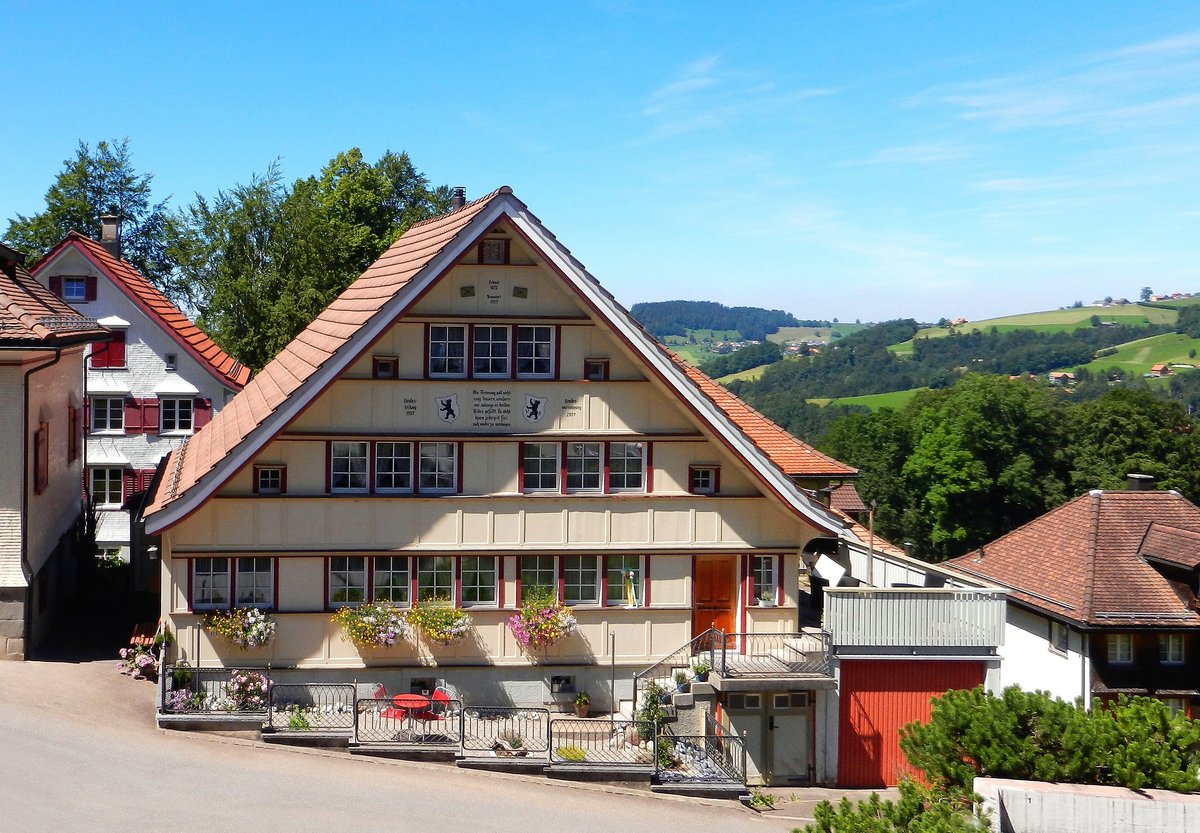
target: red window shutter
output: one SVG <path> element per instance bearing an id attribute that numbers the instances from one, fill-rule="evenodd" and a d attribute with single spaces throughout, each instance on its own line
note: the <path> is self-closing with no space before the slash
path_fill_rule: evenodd
<path id="1" fill-rule="evenodd" d="M 85 297 L 86 301 L 94 301 L 97 297 L 97 279 L 95 275 L 85 277 Z"/>
<path id="2" fill-rule="evenodd" d="M 212 404 L 210 399 L 198 398 L 194 400 L 193 409 L 193 427 L 198 430 L 205 425 L 211 420 L 212 412 Z"/>
<path id="3" fill-rule="evenodd" d="M 108 366 L 114 368 L 122 368 L 126 366 L 125 354 L 126 338 L 126 334 L 124 331 L 114 332 L 114 337 L 108 346 Z"/>
<path id="4" fill-rule="evenodd" d="M 158 398 L 154 397 L 142 400 L 142 425 L 143 431 L 147 434 L 158 434 L 160 425 L 160 402 Z"/>
<path id="5" fill-rule="evenodd" d="M 51 276 L 49 279 L 49 290 L 55 295 L 61 298 L 62 296 L 62 280 L 61 276 Z"/>
<path id="6" fill-rule="evenodd" d="M 126 434 L 130 434 L 141 433 L 143 429 L 143 421 L 141 404 L 140 400 L 131 397 L 127 397 L 124 402 L 124 429 Z"/>
<path id="7" fill-rule="evenodd" d="M 92 369 L 100 369 L 109 367 L 108 355 L 109 343 L 106 342 L 102 343 L 95 343 L 92 345 L 91 362 Z"/>
<path id="8" fill-rule="evenodd" d="M 130 468 L 125 468 L 123 471 L 123 502 L 128 500 L 134 492 L 136 488 L 136 472 Z"/>

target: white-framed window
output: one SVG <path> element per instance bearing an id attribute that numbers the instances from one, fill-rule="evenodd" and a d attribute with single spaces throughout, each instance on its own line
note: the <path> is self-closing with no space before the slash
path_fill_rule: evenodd
<path id="1" fill-rule="evenodd" d="M 689 471 L 689 492 L 693 494 L 706 495 L 716 494 L 719 489 L 719 466 L 690 466 Z"/>
<path id="2" fill-rule="evenodd" d="M 417 559 L 417 598 L 418 602 L 443 601 L 454 601 L 454 572 L 452 559 L 447 556 L 421 556 Z"/>
<path id="3" fill-rule="evenodd" d="M 1133 662 L 1133 647 L 1131 634 L 1125 633 L 1123 634 L 1108 634 L 1106 639 L 1107 661 L 1112 664 L 1128 664 Z"/>
<path id="4" fill-rule="evenodd" d="M 777 556 L 767 555 L 754 555 L 752 561 L 753 589 L 754 602 L 765 601 L 772 604 L 777 600 Z"/>
<path id="5" fill-rule="evenodd" d="M 281 465 L 255 465 L 254 470 L 255 483 L 254 490 L 255 494 L 273 495 L 282 494 L 285 489 L 285 467 Z"/>
<path id="6" fill-rule="evenodd" d="M 569 605 L 582 604 L 596 604 L 599 600 L 599 579 L 596 556 L 562 556 L 562 562 L 564 603 Z"/>
<path id="7" fill-rule="evenodd" d="M 556 598 L 558 594 L 558 577 L 556 560 L 554 556 L 544 555 L 522 556 L 520 560 L 521 602 L 523 604 L 531 589 L 540 587 L 549 589 Z"/>
<path id="8" fill-rule="evenodd" d="M 412 492 L 412 442 L 376 442 L 375 447 L 375 489 L 379 492 Z"/>
<path id="9" fill-rule="evenodd" d="M 237 570 L 235 583 L 236 593 L 236 605 L 240 607 L 272 607 L 274 583 L 273 572 L 273 559 L 266 557 L 240 557 L 236 559 Z"/>
<path id="10" fill-rule="evenodd" d="M 1167 707 L 1172 717 L 1181 713 L 1188 717 L 1188 698 L 1169 697 L 1167 698 L 1162 698 L 1164 703 Z"/>
<path id="11" fill-rule="evenodd" d="M 191 605 L 193 610 L 225 608 L 229 606 L 230 592 L 229 558 L 197 558 L 192 560 L 192 592 Z"/>
<path id="12" fill-rule="evenodd" d="M 123 491 L 124 467 L 92 467 L 89 469 L 90 491 L 94 503 L 98 506 L 120 506 L 123 502 L 124 495 Z"/>
<path id="13" fill-rule="evenodd" d="M 335 441 L 331 445 L 331 492 L 363 492 L 367 491 L 368 451 L 368 443 Z"/>
<path id="14" fill-rule="evenodd" d="M 610 366 L 610 361 L 606 358 L 601 359 L 585 359 L 584 366 L 584 378 L 589 381 L 604 381 L 609 378 Z"/>
<path id="15" fill-rule="evenodd" d="M 189 398 L 160 397 L 160 429 L 163 433 L 193 431 L 193 400 Z"/>
<path id="16" fill-rule="evenodd" d="M 410 563 L 408 557 L 393 556 L 375 557 L 373 567 L 373 600 L 379 602 L 389 602 L 398 606 L 408 607 L 410 601 L 411 582 L 410 577 Z"/>
<path id="17" fill-rule="evenodd" d="M 329 596 L 328 603 L 331 608 L 354 606 L 365 602 L 367 597 L 367 579 L 366 558 L 362 556 L 330 556 L 329 561 L 329 574 L 328 578 Z"/>
<path id="18" fill-rule="evenodd" d="M 525 443 L 523 447 L 522 470 L 522 490 L 526 492 L 558 492 L 560 488 L 560 467 L 559 456 L 561 449 L 560 443 Z"/>
<path id="19" fill-rule="evenodd" d="M 611 606 L 640 607 L 644 602 L 642 580 L 643 572 L 642 557 L 637 555 L 619 555 L 605 557 L 606 581 L 606 605 Z"/>
<path id="20" fill-rule="evenodd" d="M 1180 633 L 1159 634 L 1159 658 L 1161 664 L 1176 665 L 1185 663 L 1185 635 Z"/>
<path id="21" fill-rule="evenodd" d="M 602 491 L 602 452 L 603 444 L 598 442 L 569 442 L 566 448 L 566 487 L 568 491 Z"/>
<path id="22" fill-rule="evenodd" d="M 551 378 L 554 371 L 554 327 L 539 325 L 537 326 L 518 326 L 516 340 L 516 375 L 520 378 Z"/>
<path id="23" fill-rule="evenodd" d="M 646 463 L 645 444 L 640 442 L 611 442 L 609 446 L 609 459 L 608 480 L 609 490 L 613 492 L 643 491 L 645 487 L 645 469 Z"/>
<path id="24" fill-rule="evenodd" d="M 1049 646 L 1051 650 L 1057 653 L 1065 655 L 1068 651 L 1069 629 L 1067 625 L 1056 620 L 1050 620 L 1049 625 Z"/>
<path id="25" fill-rule="evenodd" d="M 86 277 L 81 277 L 63 276 L 61 285 L 62 289 L 62 300 L 70 302 L 85 302 L 87 299 Z"/>
<path id="26" fill-rule="evenodd" d="M 462 325 L 431 325 L 429 329 L 429 340 L 428 371 L 430 376 L 451 377 L 466 377 L 466 327 Z"/>
<path id="27" fill-rule="evenodd" d="M 124 399 L 120 397 L 97 397 L 91 397 L 91 432 L 124 432 Z"/>
<path id="28" fill-rule="evenodd" d="M 457 491 L 457 444 L 450 442 L 420 442 L 419 447 L 419 490 L 423 493 L 449 493 Z"/>
<path id="29" fill-rule="evenodd" d="M 472 376 L 479 378 L 507 378 L 510 374 L 509 354 L 510 346 L 510 331 L 508 326 L 474 325 L 472 333 Z"/>
<path id="30" fill-rule="evenodd" d="M 497 565 L 495 556 L 465 556 L 460 559 L 460 583 L 461 603 L 464 607 L 474 605 L 495 605 L 497 600 Z"/>

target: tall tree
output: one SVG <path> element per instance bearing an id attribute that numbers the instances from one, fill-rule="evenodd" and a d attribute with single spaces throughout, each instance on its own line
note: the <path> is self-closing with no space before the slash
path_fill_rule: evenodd
<path id="1" fill-rule="evenodd" d="M 449 209 L 450 188 L 430 186 L 426 177 L 415 169 L 407 155 L 388 152 L 372 165 L 357 148 L 336 155 L 319 173 L 286 186 L 277 163 L 267 173 L 210 200 L 200 196 L 178 216 L 171 250 L 179 262 L 177 278 L 192 291 L 191 301 L 216 342 L 253 369 L 262 367 L 414 222 Z"/>
<path id="2" fill-rule="evenodd" d="M 169 214 L 163 201 L 155 202 L 151 195 L 152 174 L 138 174 L 133 164 L 128 137 L 117 141 L 99 141 L 93 150 L 87 143 L 80 141 L 74 157 L 64 160 L 63 167 L 46 193 L 44 210 L 31 216 L 19 215 L 10 220 L 3 238 L 8 244 L 27 253 L 36 260 L 74 229 L 97 239 L 100 234 L 100 216 L 110 213 L 120 216 L 123 256 L 157 286 L 176 296 L 170 280 L 173 263 L 167 252 Z"/>

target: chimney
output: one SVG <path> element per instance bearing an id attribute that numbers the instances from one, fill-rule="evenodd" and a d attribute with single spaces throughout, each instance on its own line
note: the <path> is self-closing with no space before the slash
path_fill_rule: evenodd
<path id="1" fill-rule="evenodd" d="M 454 210 L 460 209 L 464 207 L 466 203 L 465 190 L 465 186 L 455 186 L 452 190 L 451 209 Z"/>
<path id="2" fill-rule="evenodd" d="M 101 242 L 108 253 L 118 260 L 121 256 L 121 249 L 119 229 L 120 223 L 120 217 L 114 214 L 106 214 L 101 216 Z"/>
<path id="3" fill-rule="evenodd" d="M 1137 473 L 1129 473 L 1127 476 L 1127 487 L 1129 491 L 1155 491 L 1155 480 L 1154 476 Z"/>

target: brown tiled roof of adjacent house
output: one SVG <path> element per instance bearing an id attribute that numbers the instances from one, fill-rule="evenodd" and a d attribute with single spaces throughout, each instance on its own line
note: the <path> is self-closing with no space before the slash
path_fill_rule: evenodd
<path id="1" fill-rule="evenodd" d="M 0 247 L 0 344 L 15 346 L 52 346 L 101 340 L 109 335 L 109 331 L 54 295 L 35 280 L 21 264 L 18 254 L 6 247 Z"/>
<path id="2" fill-rule="evenodd" d="M 851 477 L 857 475 L 857 470 L 818 451 L 800 440 L 747 404 L 699 370 L 689 365 L 672 352 L 663 348 L 688 377 L 774 464 L 791 477 Z"/>
<path id="3" fill-rule="evenodd" d="M 1142 557 L 1148 546 L 1161 561 L 1194 557 L 1197 538 L 1200 534 L 1200 509 L 1173 491 L 1094 491 L 1071 501 L 974 552 L 946 562 L 958 570 L 1009 588 L 1011 600 L 1055 616 L 1093 627 L 1151 626 L 1200 627 L 1200 614 L 1190 607 L 1189 591 L 1172 582 Z"/>
<path id="4" fill-rule="evenodd" d="M 1158 561 L 1190 571 L 1200 568 L 1200 532 L 1170 527 L 1159 523 L 1152 523 L 1148 529 L 1138 552 L 1142 557 L 1152 561 Z"/>
<path id="5" fill-rule="evenodd" d="M 842 512 L 848 514 L 860 514 L 868 512 L 869 508 L 863 501 L 853 484 L 846 483 L 830 486 L 830 505 Z"/>
<path id="6" fill-rule="evenodd" d="M 446 214 L 413 225 L 307 327 L 204 427 L 165 460 L 165 474 L 144 513 L 149 518 L 189 491 L 330 360 L 365 325 L 416 276 L 453 242 L 458 234 L 499 195 L 512 195 L 507 185 Z M 702 393 L 723 412 L 731 423 L 785 474 L 796 476 L 853 476 L 857 471 L 807 446 L 701 373 L 665 351 Z M 585 273 L 586 278 L 610 300 L 612 296 Z M 573 261 L 569 252 L 561 248 L 558 253 Z"/>
<path id="7" fill-rule="evenodd" d="M 72 231 L 46 255 L 32 271 L 36 275 L 49 265 L 52 259 L 66 248 L 74 246 L 89 260 L 106 274 L 117 288 L 122 291 L 141 309 L 225 385 L 239 391 L 249 379 L 251 370 L 227 354 L 126 260 L 112 256 L 102 244 L 76 231 Z"/>

